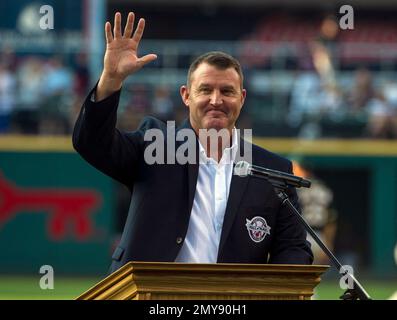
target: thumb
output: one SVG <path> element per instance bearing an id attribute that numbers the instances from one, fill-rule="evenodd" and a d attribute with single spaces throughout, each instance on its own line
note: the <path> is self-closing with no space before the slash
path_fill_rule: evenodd
<path id="1" fill-rule="evenodd" d="M 150 54 L 146 55 L 138 59 L 138 62 L 141 67 L 157 59 L 157 55 L 153 54 Z"/>

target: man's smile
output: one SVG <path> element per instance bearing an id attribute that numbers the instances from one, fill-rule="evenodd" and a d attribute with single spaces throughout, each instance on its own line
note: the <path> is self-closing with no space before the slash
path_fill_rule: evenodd
<path id="1" fill-rule="evenodd" d="M 223 117 L 227 115 L 227 114 L 224 110 L 218 109 L 210 109 L 206 111 L 205 110 L 205 114 L 210 116 L 217 117 Z"/>

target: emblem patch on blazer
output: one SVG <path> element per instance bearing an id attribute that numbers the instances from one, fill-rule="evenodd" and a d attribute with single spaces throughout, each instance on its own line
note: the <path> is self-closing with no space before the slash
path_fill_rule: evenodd
<path id="1" fill-rule="evenodd" d="M 267 224 L 266 220 L 263 217 L 257 216 L 250 220 L 246 218 L 246 226 L 250 237 L 254 242 L 258 243 L 262 241 L 263 241 L 266 236 L 266 235 L 270 235 L 270 229 L 271 229 Z"/>

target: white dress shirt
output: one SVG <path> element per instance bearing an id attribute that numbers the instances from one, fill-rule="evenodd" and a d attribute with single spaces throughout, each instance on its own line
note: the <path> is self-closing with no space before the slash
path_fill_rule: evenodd
<path id="1" fill-rule="evenodd" d="M 195 195 L 187 233 L 181 249 L 175 261 L 177 262 L 198 263 L 216 263 L 223 223 L 233 172 L 233 163 L 236 157 L 238 142 L 237 130 L 232 129 L 232 146 L 224 149 L 221 159 L 218 164 L 214 159 L 207 157 L 205 150 L 199 141 L 199 169 Z"/>

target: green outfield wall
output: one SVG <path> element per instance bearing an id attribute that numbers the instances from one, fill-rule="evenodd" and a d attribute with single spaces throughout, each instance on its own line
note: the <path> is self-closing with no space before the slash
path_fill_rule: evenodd
<path id="1" fill-rule="evenodd" d="M 0 273 L 37 273 L 41 265 L 52 265 L 57 272 L 68 274 L 103 274 L 107 272 L 116 234 L 115 223 L 116 192 L 115 183 L 85 162 L 71 147 L 71 137 L 37 137 L 3 136 L 0 140 Z M 307 141 L 288 139 L 268 139 L 258 138 L 253 141 L 263 147 L 304 163 L 315 171 L 334 191 L 338 211 L 337 252 L 350 251 L 359 255 L 361 263 L 376 275 L 388 275 L 397 272 L 392 253 L 397 241 L 397 143 L 389 141 L 349 140 L 327 140 Z"/>

